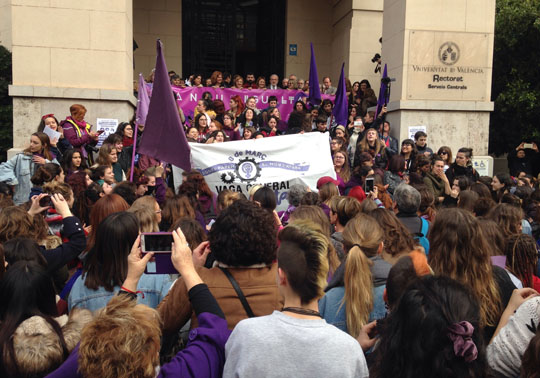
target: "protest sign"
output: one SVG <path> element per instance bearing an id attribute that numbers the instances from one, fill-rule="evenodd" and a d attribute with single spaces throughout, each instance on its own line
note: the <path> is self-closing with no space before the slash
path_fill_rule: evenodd
<path id="1" fill-rule="evenodd" d="M 249 190 L 254 186 L 260 184 L 270 187 L 276 193 L 277 211 L 284 210 L 288 207 L 287 194 L 292 185 L 299 183 L 309 186 L 312 190 L 316 190 L 316 184 L 318 179 L 323 176 L 329 176 L 336 178 L 330 151 L 327 134 L 317 133 L 308 133 L 265 138 L 256 140 L 234 141 L 225 143 L 203 144 L 190 143 L 193 168 L 201 172 L 213 193 L 217 194 L 225 189 L 241 192 L 248 197 Z M 182 177 L 180 168 L 174 167 L 175 188 L 181 184 Z"/>
<path id="2" fill-rule="evenodd" d="M 186 118 L 193 118 L 194 110 L 197 104 L 197 101 L 201 99 L 204 92 L 208 92 L 212 95 L 212 99 L 218 99 L 223 101 L 226 109 L 229 109 L 230 98 L 238 94 L 244 103 L 248 98 L 252 96 L 256 98 L 256 107 L 261 110 L 269 107 L 268 100 L 270 96 L 276 96 L 278 101 L 277 106 L 281 115 L 281 119 L 286 121 L 293 110 L 296 96 L 303 91 L 297 90 L 286 90 L 280 89 L 276 90 L 264 89 L 266 90 L 254 89 L 213 88 L 211 87 L 192 87 L 180 88 L 175 86 L 171 86 L 172 91 L 176 92 L 178 106 L 182 109 Z M 322 99 L 329 99 L 334 101 L 335 96 L 331 95 L 321 95 Z M 147 90 L 151 96 L 152 87 L 147 82 Z"/>
<path id="3" fill-rule="evenodd" d="M 96 123 L 96 127 L 97 131 L 103 130 L 103 131 L 99 136 L 97 147 L 101 147 L 105 139 L 110 135 L 116 132 L 116 130 L 118 126 L 118 120 L 116 119 L 107 119 L 97 118 Z"/>
<path id="4" fill-rule="evenodd" d="M 414 140 L 414 136 L 418 131 L 422 131 L 427 134 L 427 126 L 423 125 L 418 125 L 420 126 L 409 126 L 408 129 L 408 138 Z"/>
<path id="5" fill-rule="evenodd" d="M 51 142 L 55 142 L 54 141 L 58 142 L 62 134 L 61 133 L 50 128 L 49 126 L 45 126 L 43 132 L 48 135 Z"/>

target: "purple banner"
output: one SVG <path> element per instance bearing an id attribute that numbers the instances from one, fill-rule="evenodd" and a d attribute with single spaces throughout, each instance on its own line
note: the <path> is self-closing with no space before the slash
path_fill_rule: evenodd
<path id="1" fill-rule="evenodd" d="M 223 101 L 227 110 L 230 108 L 230 98 L 238 94 L 244 103 L 250 97 L 255 97 L 257 108 L 261 110 L 269 107 L 268 100 L 270 96 L 276 96 L 278 101 L 278 106 L 282 120 L 288 120 L 289 114 L 294 110 L 295 96 L 302 91 L 298 90 L 285 90 L 281 89 L 277 90 L 241 89 L 223 88 L 201 87 L 192 87 L 180 88 L 171 86 L 172 91 L 177 92 L 178 99 L 177 101 L 179 106 L 183 111 L 185 116 L 193 118 L 194 110 L 199 99 L 201 99 L 204 92 L 211 92 L 213 100 L 218 99 Z M 335 96 L 331 95 L 322 95 L 322 99 L 329 99 L 334 101 Z M 147 84 L 150 96 L 151 94 L 151 85 Z"/>

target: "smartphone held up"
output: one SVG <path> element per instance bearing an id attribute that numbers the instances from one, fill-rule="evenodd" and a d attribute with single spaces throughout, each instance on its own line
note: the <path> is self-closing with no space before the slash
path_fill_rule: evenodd
<path id="1" fill-rule="evenodd" d="M 171 260 L 173 238 L 171 232 L 158 232 L 154 233 L 141 233 L 141 250 L 143 254 L 153 252 L 154 256 L 147 265 L 145 271 L 146 274 L 177 274 L 178 272 L 174 267 Z"/>

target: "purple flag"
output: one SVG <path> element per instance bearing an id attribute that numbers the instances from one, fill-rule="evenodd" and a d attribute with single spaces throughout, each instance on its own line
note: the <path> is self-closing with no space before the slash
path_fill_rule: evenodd
<path id="1" fill-rule="evenodd" d="M 308 102 L 313 105 L 319 105 L 321 102 L 321 96 L 318 75 L 313 46 L 311 42 L 311 58 L 310 62 L 309 83 L 309 93 Z"/>
<path id="2" fill-rule="evenodd" d="M 341 73 L 337 89 L 336 94 L 334 107 L 332 113 L 336 121 L 337 125 L 342 125 L 346 127 L 348 123 L 348 101 L 346 93 L 345 77 L 344 72 L 344 62 L 341 69 Z"/>
<path id="3" fill-rule="evenodd" d="M 157 55 L 155 75 L 151 99 L 145 124 L 144 132 L 140 144 L 139 153 L 145 154 L 149 156 L 175 165 L 187 171 L 191 170 L 190 155 L 190 149 L 181 122 L 173 94 L 169 79 L 168 72 L 162 50 L 162 43 L 158 38 L 157 43 Z"/>
<path id="4" fill-rule="evenodd" d="M 136 125 L 145 125 L 146 119 L 148 112 L 149 104 L 150 100 L 149 99 L 148 92 L 146 89 L 146 83 L 144 79 L 142 74 L 140 72 L 139 76 L 138 97 L 136 115 Z"/>
<path id="5" fill-rule="evenodd" d="M 378 100 L 377 102 L 376 115 L 375 117 L 377 117 L 382 109 L 382 107 L 387 105 L 389 99 L 387 97 L 386 99 L 387 93 L 387 83 L 385 80 L 381 80 L 381 82 Z M 385 64 L 382 77 L 383 79 L 388 77 L 387 72 L 387 65 Z"/>

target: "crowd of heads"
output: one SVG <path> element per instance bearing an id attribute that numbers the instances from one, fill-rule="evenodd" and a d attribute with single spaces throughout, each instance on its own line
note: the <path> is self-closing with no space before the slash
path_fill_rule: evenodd
<path id="1" fill-rule="evenodd" d="M 314 188 L 298 182 L 289 189 L 286 208 L 278 208 L 275 191 L 265 185 L 255 185 L 248 194 L 226 190 L 213 194 L 200 171 L 183 172 L 180 185 L 175 187 L 171 166 L 139 153 L 131 170 L 135 133 L 142 134 L 145 128 L 125 122 L 97 148 L 99 136 L 85 120 L 86 108 L 73 104 L 68 117 L 60 123 L 53 114 L 44 115 L 27 149 L 0 167 L 0 296 L 5 304 L 0 307 L 0 372 L 2 376 L 44 376 L 59 367 L 78 344 L 78 371 L 84 376 L 153 376 L 166 359 L 160 340 L 178 334 L 192 316 L 187 286 L 178 275 L 142 274 L 144 304 L 115 294 L 130 277 L 130 263 L 141 233 L 172 232 L 180 229 L 195 258 L 203 255 L 197 266 L 223 311 L 229 330 L 247 317 L 244 302 L 211 286 L 224 278 L 223 268 L 250 278 L 240 282 L 258 317 L 290 307 L 309 317 L 315 312 L 339 331 L 354 337 L 366 351 L 370 376 L 487 377 L 498 366 L 489 359 L 496 355 L 495 346 L 511 343 L 505 330 L 509 315 L 531 300 L 540 286 L 537 242 L 540 238 L 540 195 L 536 154 L 516 152 L 520 172 L 480 175 L 473 165 L 473 150 L 464 146 L 454 153 L 447 145 L 431 150 L 426 132 L 418 131 L 413 138 L 400 141 L 393 137 L 385 109 L 378 115 L 369 110 L 374 97 L 368 81 L 350 84 L 348 125 L 336 125 L 332 115 L 333 102 L 325 99 L 319 107 L 310 107 L 300 100 L 287 121 L 282 120 L 275 104 L 259 112 L 252 97 L 244 104 L 238 95 L 228 104 L 218 101 L 200 100 L 192 124 L 186 127 L 188 141 L 213 143 L 305 132 L 326 133 L 336 177 L 321 177 Z M 172 73 L 172 85 L 251 87 L 260 89 L 279 84 L 278 77 L 232 76 L 216 71 L 206 80 L 197 74 L 184 81 Z M 533 321 L 534 330 L 513 336 L 524 346 L 511 362 L 521 377 L 533 377 L 539 362 L 539 325 Z M 45 329 L 51 348 L 27 341 L 36 329 Z M 286 89 L 309 90 L 307 81 L 289 76 Z M 323 78 L 323 90 L 331 92 L 331 79 Z M 50 129 L 59 133 L 59 138 L 49 139 Z"/>

